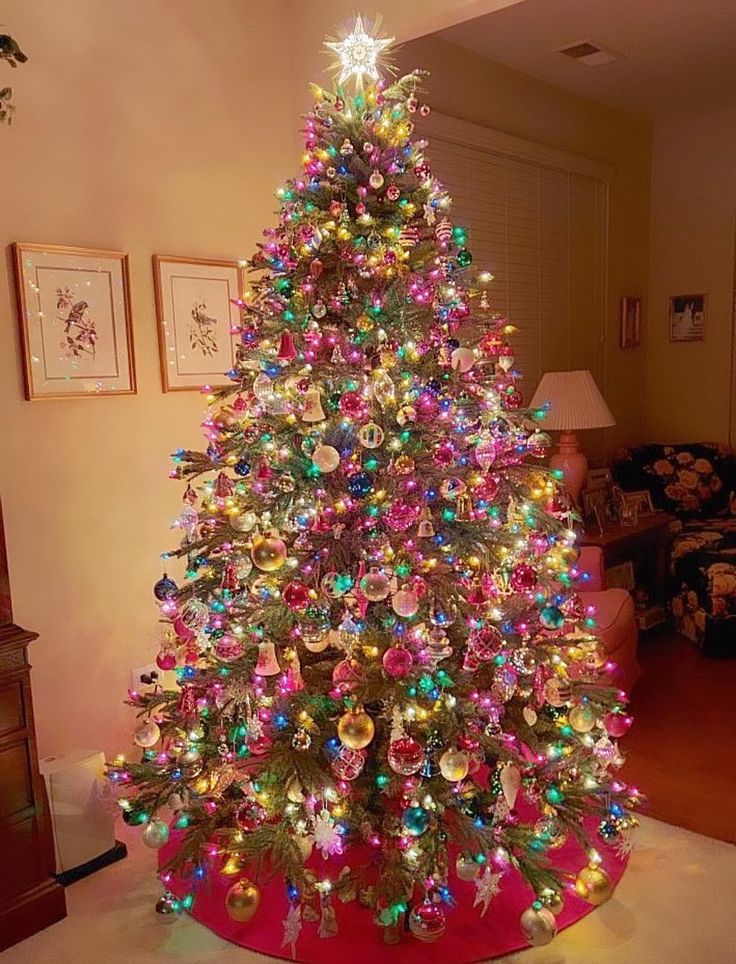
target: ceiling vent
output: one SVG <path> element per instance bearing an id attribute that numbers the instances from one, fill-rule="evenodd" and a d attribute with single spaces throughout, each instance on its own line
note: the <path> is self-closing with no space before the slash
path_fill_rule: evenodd
<path id="1" fill-rule="evenodd" d="M 613 62 L 619 58 L 609 51 L 605 50 L 592 40 L 584 40 L 559 49 L 559 52 L 565 56 L 579 63 L 589 66 L 597 66 Z"/>

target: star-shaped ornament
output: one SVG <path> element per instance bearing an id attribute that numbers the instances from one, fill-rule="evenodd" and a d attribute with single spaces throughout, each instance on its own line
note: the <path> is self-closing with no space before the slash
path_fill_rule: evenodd
<path id="1" fill-rule="evenodd" d="M 367 33 L 362 22 L 362 17 L 358 16 L 351 32 L 342 41 L 326 42 L 324 46 L 336 54 L 338 58 L 336 66 L 340 69 L 338 83 L 342 84 L 353 76 L 356 80 L 356 85 L 361 88 L 364 76 L 376 81 L 379 77 L 378 66 L 382 54 L 393 42 L 395 38 L 378 38 Z"/>
<path id="2" fill-rule="evenodd" d="M 499 883 L 502 875 L 499 873 L 493 873 L 487 865 L 484 872 L 475 879 L 476 893 L 473 906 L 482 905 L 481 916 L 485 915 L 492 899 L 499 892 L 500 888 Z"/>

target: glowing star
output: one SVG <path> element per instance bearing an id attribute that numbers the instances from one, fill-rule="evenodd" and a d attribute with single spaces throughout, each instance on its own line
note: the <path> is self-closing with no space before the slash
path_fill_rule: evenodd
<path id="1" fill-rule="evenodd" d="M 326 42 L 325 47 L 337 54 L 339 61 L 340 74 L 337 82 L 341 84 L 355 76 L 357 85 L 361 87 L 364 75 L 376 81 L 379 77 L 378 68 L 378 62 L 382 52 L 394 42 L 394 37 L 380 39 L 366 33 L 361 16 L 357 16 L 352 32 L 340 41 Z"/>

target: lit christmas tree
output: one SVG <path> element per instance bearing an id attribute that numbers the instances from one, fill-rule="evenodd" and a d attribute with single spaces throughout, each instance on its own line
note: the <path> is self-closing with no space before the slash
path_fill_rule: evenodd
<path id="1" fill-rule="evenodd" d="M 425 114 L 418 72 L 387 83 L 377 69 L 389 40 L 368 35 L 359 19 L 351 35 L 328 45 L 340 58 L 336 90 L 313 89 L 315 105 L 306 120 L 304 174 L 279 191 L 280 218 L 250 263 L 256 279 L 243 295 L 239 353 L 229 387 L 211 392 L 206 452 L 176 452 L 174 478 L 185 480 L 181 547 L 165 556 L 187 560 L 181 587 L 165 576 L 154 588 L 168 632 L 157 661 L 162 669 L 177 669 L 178 688 L 130 694 L 141 720 L 134 739 L 143 750 L 141 762 L 111 764 L 126 822 L 142 825 L 144 842 L 157 849 L 170 839 L 169 817 L 179 842 L 170 870 L 188 885 L 188 896 L 161 898 L 160 913 L 191 907 L 204 877 L 230 877 L 225 907 L 234 920 L 246 923 L 258 911 L 261 860 L 284 877 L 286 944 L 295 945 L 303 920 L 319 919 L 320 936 L 330 936 L 339 925 L 339 903 L 359 896 L 391 942 L 405 913 L 413 935 L 428 942 L 443 935 L 455 880 L 476 881 L 476 903 L 484 913 L 507 873 L 520 873 L 532 889 L 520 926 L 532 944 L 551 940 L 567 885 L 594 904 L 606 899 L 612 886 L 594 845 L 626 846 L 637 797 L 614 773 L 622 761 L 616 742 L 629 725 L 621 693 L 598 685 L 605 668 L 575 584 L 575 551 L 569 504 L 558 480 L 541 465 L 549 440 L 538 426 L 545 412 L 525 410 L 507 337 L 514 329 L 492 310 L 487 273 L 463 282 L 472 260 L 464 229 L 448 220 L 450 199 L 433 175 L 421 140 L 412 139 L 415 120 Z M 578 877 L 555 868 L 554 853 L 569 834 L 582 844 Z M 341 871 L 331 876 L 322 869 L 345 857 Z"/>

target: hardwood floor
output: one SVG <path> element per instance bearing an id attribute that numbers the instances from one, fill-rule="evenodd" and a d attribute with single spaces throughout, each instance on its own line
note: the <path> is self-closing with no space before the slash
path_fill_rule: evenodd
<path id="1" fill-rule="evenodd" d="M 631 708 L 635 723 L 621 744 L 627 758 L 623 773 L 624 778 L 636 784 L 648 797 L 648 806 L 643 812 L 664 821 L 729 842 L 736 842 L 736 660 L 714 660 L 703 658 L 691 642 L 673 633 L 642 636 L 638 649 L 643 674 L 632 693 Z"/>

